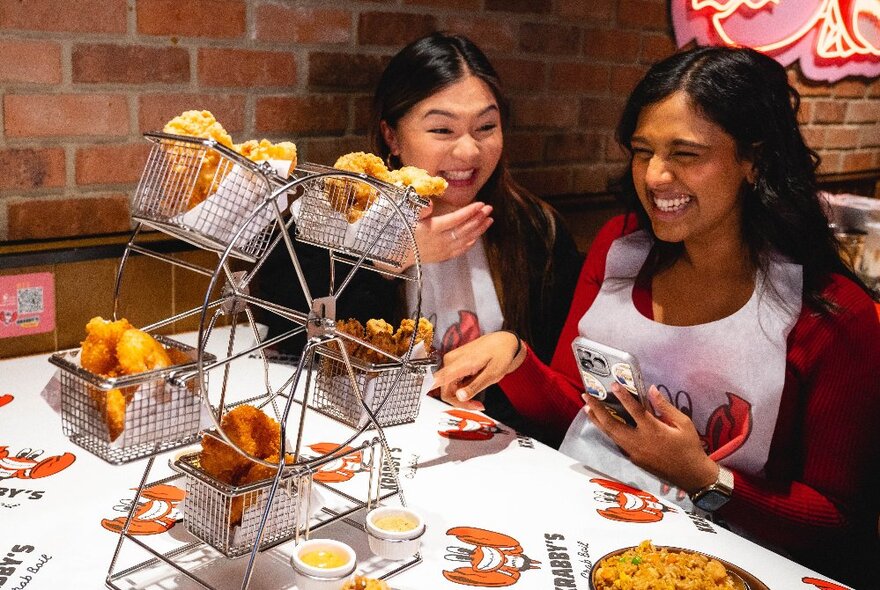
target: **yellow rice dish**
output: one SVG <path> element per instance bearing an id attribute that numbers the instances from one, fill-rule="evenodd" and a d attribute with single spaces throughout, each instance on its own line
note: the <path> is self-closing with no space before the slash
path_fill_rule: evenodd
<path id="1" fill-rule="evenodd" d="M 650 540 L 645 540 L 637 547 L 629 549 L 622 553 L 608 556 L 598 563 L 593 574 L 593 580 L 596 590 L 689 590 L 742 589 L 743 585 L 741 580 L 730 575 L 726 567 L 719 561 L 698 553 L 664 548 L 655 548 Z"/>

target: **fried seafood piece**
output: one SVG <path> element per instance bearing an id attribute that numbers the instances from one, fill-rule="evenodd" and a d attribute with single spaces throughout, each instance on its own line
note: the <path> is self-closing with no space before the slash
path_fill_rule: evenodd
<path id="1" fill-rule="evenodd" d="M 337 330 L 364 340 L 366 336 L 364 327 L 358 319 L 351 318 L 347 320 L 337 320 L 336 325 Z M 357 356 L 357 352 L 360 347 L 357 343 L 347 340 L 343 340 L 345 348 L 349 355 Z M 330 345 L 336 350 L 335 342 Z"/>
<path id="2" fill-rule="evenodd" d="M 327 179 L 326 184 L 328 198 L 333 209 L 346 214 L 349 223 L 353 223 L 360 219 L 369 208 L 378 198 L 376 190 L 368 184 L 360 181 L 336 179 Z M 364 152 L 353 152 L 339 157 L 333 167 L 342 170 L 359 173 L 363 173 L 385 182 L 389 182 L 389 172 L 383 161 L 376 155 Z"/>
<path id="3" fill-rule="evenodd" d="M 190 193 L 187 208 L 191 209 L 206 199 L 208 195 L 215 191 L 222 179 L 217 174 L 218 166 L 220 162 L 220 155 L 212 150 L 206 150 L 200 162 L 193 162 L 186 158 L 180 158 L 187 163 L 181 163 L 175 166 L 170 179 L 171 184 L 179 183 L 181 178 L 189 178 L 191 168 L 198 168 L 198 177 Z M 215 140 L 219 144 L 232 148 L 233 144 L 231 136 L 226 131 L 210 111 L 204 110 L 186 111 L 169 121 L 163 128 L 163 132 L 171 134 Z M 180 156 L 188 155 L 181 148 L 171 147 L 170 153 Z M 177 186 L 169 185 L 168 190 L 173 192 Z"/>
<path id="4" fill-rule="evenodd" d="M 105 392 L 97 389 L 90 389 L 89 393 L 91 398 L 98 407 L 102 418 L 107 425 L 108 429 L 109 438 L 111 442 L 116 440 L 119 436 L 124 428 L 126 407 L 131 400 L 133 395 L 132 388 L 127 388 L 125 392 L 117 388 L 113 388 Z"/>
<path id="5" fill-rule="evenodd" d="M 433 326 L 430 321 L 423 317 L 419 319 L 417 327 L 414 320 L 407 318 L 402 320 L 400 326 L 394 336 L 394 340 L 396 348 L 396 353 L 399 357 L 406 353 L 409 347 L 411 335 L 415 329 L 416 333 L 414 346 L 420 342 L 424 344 L 426 354 L 431 354 L 432 350 L 433 336 Z"/>
<path id="6" fill-rule="evenodd" d="M 245 473 L 236 483 L 236 485 L 244 485 L 274 478 L 276 472 L 276 468 L 271 468 L 256 462 L 249 462 L 250 465 Z M 243 511 L 248 507 L 255 502 L 261 492 L 249 492 L 232 498 L 230 513 L 230 524 L 236 525 L 241 523 Z M 279 452 L 265 458 L 266 462 L 277 464 L 279 460 Z M 295 456 L 291 453 L 287 453 L 285 457 L 285 464 L 291 464 L 295 463 Z"/>
<path id="7" fill-rule="evenodd" d="M 389 590 L 389 587 L 385 581 L 360 575 L 356 575 L 354 578 L 349 580 L 342 588 L 342 590 Z"/>
<path id="8" fill-rule="evenodd" d="M 412 186 L 416 193 L 423 197 L 438 197 L 442 195 L 448 187 L 448 183 L 444 178 L 432 176 L 426 171 L 420 168 L 413 166 L 404 166 L 397 170 L 393 170 L 389 172 L 389 183 L 401 186 Z"/>
<path id="9" fill-rule="evenodd" d="M 90 319 L 86 326 L 87 335 L 85 340 L 81 343 L 82 347 L 80 355 L 81 366 L 90 372 L 105 376 L 117 376 L 120 372 L 116 351 L 118 343 L 123 333 L 133 327 L 125 318 L 115 321 L 104 320 L 100 315 Z"/>
<path id="10" fill-rule="evenodd" d="M 291 142 L 281 142 L 274 144 L 265 138 L 260 140 L 249 140 L 241 144 L 234 144 L 233 149 L 245 157 L 253 161 L 258 162 L 266 160 L 276 160 L 291 161 L 290 166 L 287 172 L 288 175 L 295 167 L 297 163 L 297 152 L 296 145 Z"/>
<path id="11" fill-rule="evenodd" d="M 263 411 L 251 405 L 241 405 L 229 412 L 221 419 L 221 427 L 228 438 L 246 453 L 262 459 L 279 453 L 280 445 L 280 425 Z M 206 434 L 202 439 L 202 451 L 200 457 L 202 470 L 216 479 L 235 486 L 250 467 L 252 462 L 222 441 Z"/>
<path id="12" fill-rule="evenodd" d="M 382 319 L 368 319 L 365 329 L 366 333 L 366 340 L 376 347 L 384 351 L 393 355 L 396 353 L 396 345 L 394 341 L 394 327 Z M 366 361 L 373 363 L 385 363 L 391 360 L 387 356 L 368 348 L 364 348 L 361 358 Z"/>
<path id="13" fill-rule="evenodd" d="M 123 374 L 134 374 L 168 367 L 172 365 L 171 358 L 161 343 L 160 343 L 147 333 L 137 329 L 132 328 L 122 333 L 117 344 L 117 357 Z"/>

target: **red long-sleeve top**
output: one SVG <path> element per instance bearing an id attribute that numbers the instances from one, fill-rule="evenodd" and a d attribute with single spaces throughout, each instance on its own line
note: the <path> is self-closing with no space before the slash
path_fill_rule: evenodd
<path id="1" fill-rule="evenodd" d="M 731 500 L 717 514 L 762 543 L 782 549 L 801 562 L 839 580 L 854 583 L 867 563 L 858 556 L 874 559 L 879 555 L 878 522 L 880 503 L 880 324 L 873 301 L 855 283 L 839 275 L 831 275 L 821 294 L 840 308 L 835 314 L 821 313 L 806 303 L 787 339 L 786 376 L 764 479 L 735 472 L 735 489 Z M 598 234 L 583 265 L 570 310 L 550 366 L 543 364 L 530 351 L 520 368 L 503 379 L 499 384 L 516 409 L 549 433 L 563 433 L 584 404 L 580 396 L 583 389 L 570 344 L 578 334 L 578 324 L 598 294 L 605 272 L 606 256 L 614 240 L 637 229 L 633 216 L 612 219 Z M 633 294 L 634 305 L 647 317 L 652 317 L 650 285 L 636 285 Z"/>

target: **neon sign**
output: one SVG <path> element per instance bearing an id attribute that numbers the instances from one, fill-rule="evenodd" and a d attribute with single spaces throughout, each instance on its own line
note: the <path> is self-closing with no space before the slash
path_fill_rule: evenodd
<path id="1" fill-rule="evenodd" d="M 773 57 L 786 66 L 798 61 L 805 77 L 815 80 L 833 82 L 847 76 L 862 76 L 871 78 L 880 76 L 880 0 L 671 0 L 672 21 L 677 46 L 682 47 L 693 40 L 702 45 L 738 45 L 752 47 Z"/>

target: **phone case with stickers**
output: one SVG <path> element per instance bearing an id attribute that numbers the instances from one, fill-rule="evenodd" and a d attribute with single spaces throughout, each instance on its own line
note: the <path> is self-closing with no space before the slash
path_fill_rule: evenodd
<path id="1" fill-rule="evenodd" d="M 572 347 L 586 393 L 601 401 L 612 414 L 632 426 L 635 422 L 611 390 L 611 385 L 616 382 L 630 392 L 644 406 L 646 402 L 644 386 L 637 361 L 631 354 L 584 337 L 578 337 L 572 343 Z"/>

